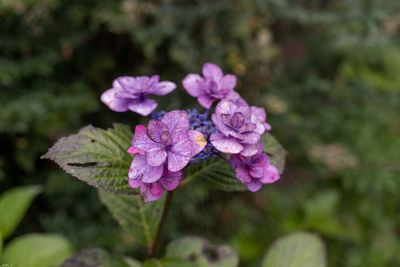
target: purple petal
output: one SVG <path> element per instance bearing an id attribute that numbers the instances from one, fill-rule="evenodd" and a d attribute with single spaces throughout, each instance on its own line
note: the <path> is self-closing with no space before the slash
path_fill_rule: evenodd
<path id="1" fill-rule="evenodd" d="M 167 155 L 167 153 L 165 149 L 163 148 L 161 149 L 153 149 L 148 151 L 147 154 L 147 163 L 152 166 L 158 166 L 162 164 L 166 161 Z"/>
<path id="2" fill-rule="evenodd" d="M 190 139 L 186 137 L 186 139 L 184 138 L 177 143 L 173 145 L 168 153 L 168 170 L 172 172 L 180 171 L 182 169 L 188 164 L 191 158 L 192 152 L 192 143 Z"/>
<path id="3" fill-rule="evenodd" d="M 230 101 L 234 103 L 235 105 L 240 106 L 248 106 L 247 102 L 236 92 L 234 91 L 230 91 L 225 97 L 225 99 Z"/>
<path id="4" fill-rule="evenodd" d="M 265 109 L 259 107 L 253 106 L 251 106 L 250 109 L 252 115 L 256 116 L 256 118 L 262 122 L 265 122 L 266 118 L 266 114 Z"/>
<path id="5" fill-rule="evenodd" d="M 142 185 L 141 190 L 141 194 L 143 197 L 145 202 L 150 202 L 155 201 L 161 198 L 164 192 L 164 191 L 160 185 L 156 183 L 152 183 L 154 184 L 146 184 Z"/>
<path id="6" fill-rule="evenodd" d="M 254 132 L 249 132 L 247 133 L 242 133 L 243 139 L 242 143 L 247 144 L 257 144 L 260 139 L 260 135 Z"/>
<path id="7" fill-rule="evenodd" d="M 153 141 L 167 145 L 171 142 L 170 133 L 169 135 L 169 130 L 166 124 L 161 121 L 153 119 L 149 121 L 147 130 L 148 134 Z"/>
<path id="8" fill-rule="evenodd" d="M 280 179 L 280 176 L 278 168 L 273 165 L 267 165 L 267 166 L 264 170 L 264 176 L 261 180 L 260 178 L 260 182 L 265 183 L 273 183 Z"/>
<path id="9" fill-rule="evenodd" d="M 113 88 L 119 89 L 119 91 L 126 91 L 132 93 L 132 94 L 135 93 L 135 79 L 134 77 L 126 76 L 121 76 L 123 77 L 119 77 L 113 81 Z"/>
<path id="10" fill-rule="evenodd" d="M 151 166 L 147 163 L 146 156 L 144 155 L 137 154 L 134 158 L 132 162 L 130 170 L 128 175 L 129 179 L 141 179 L 143 182 L 150 183 L 157 181 L 162 175 L 163 173 L 163 165 L 155 167 Z"/>
<path id="11" fill-rule="evenodd" d="M 215 100 L 215 99 L 208 95 L 202 95 L 198 97 L 198 101 L 204 108 L 209 109 L 211 108 L 212 104 Z"/>
<path id="12" fill-rule="evenodd" d="M 167 81 L 165 81 L 158 83 L 154 88 L 154 89 L 151 93 L 155 95 L 162 96 L 168 94 L 174 90 L 175 90 L 177 86 L 176 85 L 175 83 Z"/>
<path id="13" fill-rule="evenodd" d="M 183 179 L 183 175 L 182 172 L 169 172 L 168 169 L 165 173 L 164 171 L 164 176 L 159 180 L 160 184 L 164 187 L 165 190 L 170 191 L 176 189 Z"/>
<path id="14" fill-rule="evenodd" d="M 115 96 L 116 90 L 114 89 L 110 89 L 106 91 L 101 95 L 101 101 L 105 104 L 112 110 L 118 112 L 124 112 L 128 110 L 129 109 L 128 107 L 132 100 L 130 99 L 124 99 L 116 98 Z"/>
<path id="15" fill-rule="evenodd" d="M 136 100 L 129 105 L 129 109 L 143 116 L 147 116 L 148 115 L 157 107 L 157 103 L 155 100 L 144 98 L 142 101 Z"/>
<path id="16" fill-rule="evenodd" d="M 220 151 L 226 153 L 235 154 L 239 153 L 243 150 L 244 146 L 237 141 L 236 138 L 232 137 L 226 137 L 222 134 L 213 134 L 210 136 L 210 140 L 213 146 Z"/>
<path id="17" fill-rule="evenodd" d="M 251 177 L 258 178 L 262 178 L 264 175 L 264 166 L 251 166 L 249 170 L 249 174 Z"/>
<path id="18" fill-rule="evenodd" d="M 226 136 L 229 136 L 230 133 L 234 131 L 226 125 L 223 121 L 222 119 L 222 115 L 220 116 L 219 116 L 215 113 L 213 114 L 212 114 L 211 118 L 218 130 Z M 226 116 L 228 116 L 227 114 Z"/>
<path id="19" fill-rule="evenodd" d="M 243 164 L 244 160 L 242 159 L 245 158 L 239 155 L 241 154 L 234 154 L 230 157 L 229 161 L 231 165 L 235 170 L 237 166 L 241 164 Z"/>
<path id="20" fill-rule="evenodd" d="M 245 183 L 251 182 L 252 179 L 251 178 L 249 175 L 248 171 L 245 166 L 245 165 L 240 164 L 242 165 L 238 165 L 236 169 L 235 170 L 236 175 L 237 179 L 241 181 L 242 182 L 247 182 Z"/>
<path id="21" fill-rule="evenodd" d="M 163 165 L 157 166 L 154 167 L 154 166 L 147 165 L 147 167 L 142 177 L 142 181 L 147 183 L 151 183 L 156 181 L 159 180 L 162 175 L 163 171 Z"/>
<path id="22" fill-rule="evenodd" d="M 230 101 L 224 99 L 220 101 L 216 107 L 216 108 L 215 112 L 219 115 L 224 114 L 234 115 L 233 114 L 238 108 L 235 104 Z"/>
<path id="23" fill-rule="evenodd" d="M 220 67 L 215 64 L 211 63 L 205 63 L 202 69 L 203 76 L 208 79 L 215 80 L 213 81 L 218 81 L 223 77 L 223 73 Z"/>
<path id="24" fill-rule="evenodd" d="M 240 154 L 243 156 L 248 157 L 255 156 L 253 155 L 257 154 L 258 150 L 257 149 L 257 145 L 253 144 L 247 144 L 249 145 L 245 145 L 243 150 L 242 150 Z"/>
<path id="25" fill-rule="evenodd" d="M 151 149 L 162 149 L 163 145 L 159 143 L 153 142 L 149 136 L 148 136 L 146 127 L 142 125 L 137 125 L 135 129 L 135 133 L 132 142 L 133 147 L 137 149 L 139 153 L 144 154 Z"/>
<path id="26" fill-rule="evenodd" d="M 255 180 L 253 180 L 253 181 L 246 184 L 248 189 L 250 190 L 248 191 L 255 192 L 261 189 L 262 185 L 261 183 Z"/>
<path id="27" fill-rule="evenodd" d="M 200 95 L 204 94 L 204 92 L 203 88 L 199 86 L 199 82 L 201 82 L 204 80 L 203 79 L 200 75 L 196 74 L 189 74 L 182 80 L 183 86 L 190 95 L 194 97 L 198 97 Z"/>
<path id="28" fill-rule="evenodd" d="M 234 75 L 226 75 L 221 79 L 220 83 L 221 87 L 225 89 L 229 89 L 231 90 L 236 86 L 237 80 L 236 76 Z"/>
<path id="29" fill-rule="evenodd" d="M 161 121 L 168 127 L 170 135 L 174 143 L 174 136 L 183 132 L 185 133 L 188 131 L 189 127 L 189 121 L 188 116 L 186 112 L 181 110 L 176 110 L 169 112 L 164 115 Z"/>
<path id="30" fill-rule="evenodd" d="M 141 187 L 143 183 L 142 182 L 140 179 L 129 179 L 129 183 L 130 187 L 135 188 L 135 189 Z"/>
<path id="31" fill-rule="evenodd" d="M 189 130 L 188 133 L 188 135 L 190 139 L 192 142 L 192 152 L 191 157 L 193 157 L 199 153 L 203 150 L 207 143 L 207 140 L 206 140 L 204 135 L 200 132 L 195 130 Z"/>

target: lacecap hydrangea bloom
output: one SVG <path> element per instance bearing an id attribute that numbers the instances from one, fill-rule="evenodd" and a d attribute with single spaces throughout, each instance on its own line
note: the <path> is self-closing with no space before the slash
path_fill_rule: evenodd
<path id="1" fill-rule="evenodd" d="M 274 166 L 270 164 L 268 156 L 264 151 L 264 146 L 262 143 L 258 143 L 257 152 L 255 155 L 248 157 L 238 154 L 232 155 L 230 158 L 230 162 L 236 173 L 236 176 L 241 182 L 246 183 L 248 189 L 253 192 L 257 191 L 261 188 L 262 184 L 268 183 L 272 183 L 279 179 L 279 173 L 278 169 Z"/>
<path id="2" fill-rule="evenodd" d="M 220 132 L 221 133 L 212 134 L 210 139 L 215 148 L 222 152 L 232 154 L 236 154 L 240 153 L 244 156 L 251 156 L 257 153 L 257 145 L 260 139 L 260 137 L 265 131 L 264 125 L 256 116 L 252 114 L 249 106 L 239 106 L 228 100 L 221 100 L 218 104 L 215 112 L 212 116 L 212 120 Z"/>
<path id="3" fill-rule="evenodd" d="M 198 98 L 198 102 L 205 108 L 210 109 L 214 101 L 225 98 L 233 89 L 236 85 L 236 76 L 228 74 L 229 75 L 224 75 L 220 67 L 214 64 L 210 63 L 206 63 L 203 67 L 202 71 L 204 78 L 197 74 L 189 74 L 185 77 L 183 81 L 183 85 L 187 92 L 192 96 Z"/>
<path id="4" fill-rule="evenodd" d="M 182 170 L 189 164 L 195 164 L 200 161 L 204 161 L 217 156 L 227 161 L 234 169 L 237 179 L 245 184 L 249 190 L 254 192 L 259 190 L 263 184 L 276 182 L 280 177 L 278 169 L 270 163 L 268 155 L 263 152 L 264 145 L 260 140 L 265 131 L 269 131 L 271 127 L 266 121 L 266 111 L 262 108 L 248 105 L 246 101 L 234 90 L 236 83 L 236 75 L 224 75 L 220 67 L 211 63 L 206 63 L 202 69 L 203 77 L 197 74 L 188 74 L 183 81 L 183 86 L 189 94 L 197 98 L 200 105 L 208 109 L 202 113 L 194 109 L 185 111 L 181 110 L 153 112 L 157 106 L 156 101 L 144 97 L 149 94 L 160 95 L 166 95 L 177 87 L 173 82 L 159 82 L 159 76 L 122 77 L 115 80 L 112 88 L 103 93 L 101 99 L 114 111 L 121 112 L 130 110 L 145 116 L 152 114 L 152 118 L 146 126 L 137 124 L 132 141 L 132 146 L 128 149 L 129 153 L 134 155 L 128 175 L 130 186 L 135 189 L 139 189 L 146 203 L 160 199 L 165 191 L 171 191 L 177 188 L 184 178 Z M 210 119 L 210 111 L 215 101 L 219 101 Z M 231 155 L 228 160 L 226 154 Z"/>
<path id="5" fill-rule="evenodd" d="M 157 102 L 154 100 L 146 98 L 145 96 L 151 94 L 161 96 L 166 95 L 176 89 L 176 84 L 168 81 L 159 82 L 159 75 L 155 75 L 151 77 L 144 76 L 132 77 L 126 76 L 117 78 L 113 83 L 113 88 L 110 89 L 104 92 L 101 97 L 101 101 L 107 105 L 112 110 L 118 112 L 124 112 L 129 110 L 138 113 L 143 116 L 149 115 L 157 106 Z"/>

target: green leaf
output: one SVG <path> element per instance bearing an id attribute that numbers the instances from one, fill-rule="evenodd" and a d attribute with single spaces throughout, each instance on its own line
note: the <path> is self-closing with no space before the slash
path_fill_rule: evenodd
<path id="1" fill-rule="evenodd" d="M 282 237 L 275 241 L 267 252 L 263 260 L 262 267 L 270 267 L 272 266 L 277 267 L 326 267 L 326 256 L 324 244 L 318 236 L 314 234 L 303 232 L 296 232 Z"/>
<path id="2" fill-rule="evenodd" d="M 149 203 L 145 203 L 140 195 L 120 195 L 109 193 L 99 190 L 98 192 L 101 201 L 110 211 L 121 226 L 129 233 L 139 241 L 150 247 L 153 243 L 162 214 L 164 207 L 165 197 L 163 197 L 157 201 Z"/>
<path id="3" fill-rule="evenodd" d="M 194 265 L 200 267 L 227 267 L 238 266 L 239 261 L 237 253 L 233 249 L 229 247 L 224 245 L 216 246 L 212 245 L 206 240 L 200 237 L 192 236 L 188 236 L 173 241 L 167 246 L 166 253 L 166 257 L 171 258 L 180 258 L 193 263 Z"/>
<path id="4" fill-rule="evenodd" d="M 152 259 L 148 260 L 143 263 L 143 267 L 194 267 L 198 266 L 193 263 L 186 261 L 182 259 L 176 258 L 164 258 L 159 260 L 157 259 Z"/>
<path id="5" fill-rule="evenodd" d="M 102 249 L 98 248 L 92 248 L 90 249 L 85 249 L 78 252 L 72 256 L 62 263 L 61 267 L 81 267 L 92 266 L 113 267 L 140 267 L 141 263 L 133 259 L 110 253 Z"/>
<path id="6" fill-rule="evenodd" d="M 0 231 L 2 234 L 4 240 L 12 233 L 19 223 L 24 216 L 27 210 L 31 204 L 34 198 L 41 190 L 41 186 L 24 186 L 20 187 L 16 187 L 9 190 L 0 196 Z"/>
<path id="7" fill-rule="evenodd" d="M 196 179 L 208 182 L 212 184 L 217 188 L 221 190 L 228 191 L 243 191 L 247 189 L 245 185 L 238 180 L 235 175 L 235 171 L 228 162 L 219 158 L 214 158 L 205 162 L 201 162 L 192 165 L 188 165 L 184 170 L 184 176 L 188 181 L 192 179 Z"/>
<path id="8" fill-rule="evenodd" d="M 284 169 L 285 165 L 286 151 L 273 135 L 267 132 L 262 136 L 260 141 L 264 143 L 264 152 L 268 154 L 269 156 L 270 162 L 279 169 L 280 173 L 282 173 Z"/>
<path id="9" fill-rule="evenodd" d="M 64 238 L 58 235 L 33 233 L 13 239 L 4 249 L 4 253 L 0 259 L 0 263 L 5 264 L 12 264 L 13 266 L 24 267 L 44 267 L 57 266 L 72 254 L 72 249 L 68 241 Z"/>
<path id="10" fill-rule="evenodd" d="M 3 241 L 2 233 L 0 231 L 0 257 L 2 255 L 2 251 Z"/>
<path id="11" fill-rule="evenodd" d="M 131 144 L 131 139 L 133 134 L 128 126 L 120 124 L 115 124 L 113 129 L 103 130 L 90 125 L 80 130 L 77 134 L 62 138 L 56 142 L 42 158 L 50 159 L 54 161 L 68 173 L 83 181 L 95 187 L 108 191 L 116 193 L 134 193 L 133 189 L 128 184 L 128 172 L 133 157 L 127 151 Z"/>

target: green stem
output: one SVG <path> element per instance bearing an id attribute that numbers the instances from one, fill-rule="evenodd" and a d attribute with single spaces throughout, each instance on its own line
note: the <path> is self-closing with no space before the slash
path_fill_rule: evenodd
<path id="1" fill-rule="evenodd" d="M 158 246 L 161 240 L 162 232 L 165 225 L 166 221 L 170 208 L 172 201 L 173 192 L 172 191 L 168 191 L 167 193 L 165 206 L 163 212 L 159 226 L 153 243 L 152 246 L 149 247 L 149 254 L 150 258 L 154 258 L 156 255 Z"/>

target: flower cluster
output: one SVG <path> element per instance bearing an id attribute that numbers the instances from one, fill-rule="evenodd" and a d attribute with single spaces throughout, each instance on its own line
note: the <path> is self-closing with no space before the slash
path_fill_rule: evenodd
<path id="1" fill-rule="evenodd" d="M 147 126 L 141 125 L 136 126 L 131 146 L 128 150 L 134 157 L 129 172 L 129 185 L 133 188 L 140 188 L 140 192 L 146 202 L 158 200 L 163 195 L 164 190 L 171 191 L 178 187 L 184 178 L 182 171 L 188 164 L 194 164 L 218 155 L 227 160 L 235 170 L 237 179 L 246 184 L 249 190 L 253 192 L 258 191 L 263 184 L 276 182 L 280 177 L 278 169 L 270 163 L 268 156 L 264 151 L 264 146 L 260 139 L 263 134 L 272 128 L 266 121 L 266 111 L 262 108 L 248 105 L 246 101 L 234 90 L 236 83 L 236 75 L 224 75 L 222 71 L 216 64 L 206 63 L 202 69 L 203 77 L 197 74 L 188 74 L 183 80 L 183 86 L 189 94 L 197 98 L 199 103 L 207 109 L 203 114 L 195 109 L 185 111 L 179 110 L 168 112 L 153 112 L 157 106 L 156 101 L 144 97 L 149 94 L 162 95 L 170 93 L 176 88 L 176 84 L 168 81 L 159 82 L 159 76 L 147 77 L 122 77 L 115 80 L 112 88 L 103 93 L 101 100 L 114 111 L 121 112 L 129 110 L 136 112 L 144 116 L 151 114 L 152 118 Z M 215 108 L 215 112 L 209 117 L 210 109 L 215 101 L 219 101 Z M 228 161 L 222 154 L 231 154 Z"/>

